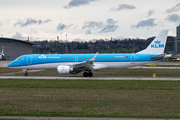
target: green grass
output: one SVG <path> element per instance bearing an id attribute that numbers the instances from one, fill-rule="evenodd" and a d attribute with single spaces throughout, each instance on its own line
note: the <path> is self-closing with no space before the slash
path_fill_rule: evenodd
<path id="1" fill-rule="evenodd" d="M 8 73 L 21 71 L 23 70 L 14 69 L 12 69 L 5 67 L 0 67 L 0 74 L 4 73 Z"/>
<path id="2" fill-rule="evenodd" d="M 139 100 L 139 110 L 140 118 L 167 118 L 167 111 L 168 97 L 169 99 L 169 112 L 170 118 L 180 118 L 179 105 L 180 107 L 180 99 L 179 95 L 180 87 L 180 81 L 151 81 L 129 80 L 115 81 L 117 80 L 45 80 L 25 79 L 27 80 L 19 79 L 0 79 L 0 116 L 18 116 L 19 109 L 20 97 L 21 95 L 21 116 L 43 116 L 48 117 L 48 104 L 50 99 L 50 108 L 51 116 L 62 117 L 78 117 L 78 100 L 79 102 L 80 117 L 107 117 L 108 100 L 109 98 L 109 109 L 110 117 L 118 118 L 137 118 L 137 106 Z"/>
<path id="3" fill-rule="evenodd" d="M 19 116 L 19 96 L 21 96 L 21 102 L 22 116 L 43 116 L 48 117 L 48 101 L 50 95 L 50 106 L 51 116 L 62 117 L 78 117 L 78 100 L 80 103 L 80 117 L 107 117 L 107 113 L 108 99 L 109 97 L 110 117 L 137 118 L 137 102 L 139 97 L 139 108 L 140 118 L 167 118 L 167 100 L 169 96 L 170 110 L 170 118 L 180 118 L 179 108 L 180 104 L 180 99 L 179 95 L 180 87 L 180 81 L 132 81 L 126 80 L 122 81 L 108 80 L 65 80 L 40 80 L 0 79 L 0 116 Z M 109 70 L 94 71 L 94 76 L 101 77 L 111 77 L 115 76 L 124 77 L 152 77 L 153 74 L 156 73 L 158 77 L 180 77 L 180 69 L 167 70 L 169 69 L 121 69 L 117 70 L 107 69 Z M 67 77 L 76 76 L 82 76 L 82 73 L 75 75 L 62 75 L 58 74 L 56 70 L 46 70 L 37 72 L 27 73 L 31 76 L 69 76 Z M 5 73 L 14 72 L 14 69 L 5 68 L 4 72 L 2 67 L 0 71 Z M 17 75 L 23 75 L 23 73 L 18 73 Z"/>

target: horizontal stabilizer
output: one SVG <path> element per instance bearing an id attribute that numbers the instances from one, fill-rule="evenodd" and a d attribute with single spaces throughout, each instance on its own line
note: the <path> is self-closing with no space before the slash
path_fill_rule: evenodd
<path id="1" fill-rule="evenodd" d="M 168 54 L 165 53 L 163 54 L 162 54 L 149 58 L 152 59 L 156 59 L 164 57 Z"/>

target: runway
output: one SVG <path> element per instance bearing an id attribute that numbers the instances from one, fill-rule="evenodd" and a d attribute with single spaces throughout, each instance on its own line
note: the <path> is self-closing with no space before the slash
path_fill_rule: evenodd
<path id="1" fill-rule="evenodd" d="M 55 77 L 49 76 L 0 76 L 0 79 L 45 79 L 60 80 L 172 80 L 177 81 L 175 80 L 180 80 L 180 77 L 60 77 L 56 76 L 58 77 L 53 76 Z"/>

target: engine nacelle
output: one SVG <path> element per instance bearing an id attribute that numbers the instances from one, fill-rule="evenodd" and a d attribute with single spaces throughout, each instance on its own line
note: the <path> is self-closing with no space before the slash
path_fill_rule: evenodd
<path id="1" fill-rule="evenodd" d="M 70 68 L 70 66 L 58 66 L 57 69 L 58 73 L 61 74 L 69 74 L 73 72 L 73 68 Z"/>

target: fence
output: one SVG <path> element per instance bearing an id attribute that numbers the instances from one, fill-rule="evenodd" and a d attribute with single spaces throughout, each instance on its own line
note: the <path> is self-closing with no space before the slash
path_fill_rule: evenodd
<path id="1" fill-rule="evenodd" d="M 43 96 L 37 95 L 39 96 L 6 96 L 0 96 L 0 116 L 19 116 L 20 119 L 22 115 L 23 116 L 27 116 L 48 117 L 62 117 L 78 117 L 76 118 L 85 117 L 91 117 L 114 118 L 163 118 L 167 119 L 172 118 L 180 118 L 180 98 L 167 98 L 169 97 L 160 98 L 154 97 L 156 98 L 135 97 L 129 98 L 124 97 L 114 98 L 105 98 L 100 96 L 92 97 L 84 96 L 86 97 L 78 96 L 80 97 L 65 96 L 63 97 Z"/>

